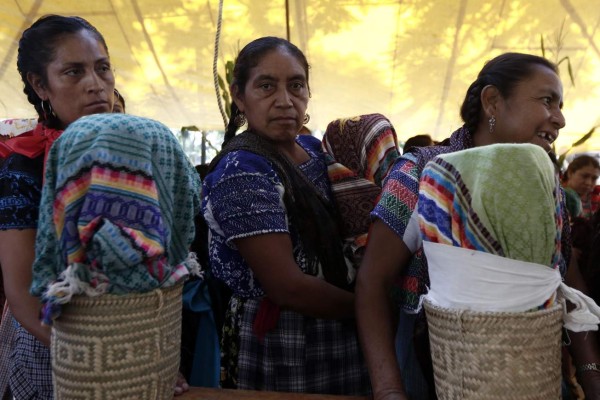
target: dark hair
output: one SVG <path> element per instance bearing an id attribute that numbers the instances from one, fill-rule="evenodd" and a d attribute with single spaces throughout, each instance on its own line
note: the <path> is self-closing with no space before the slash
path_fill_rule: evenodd
<path id="1" fill-rule="evenodd" d="M 427 134 L 422 134 L 420 135 L 416 135 L 407 139 L 404 145 L 403 149 L 403 153 L 409 152 L 411 148 L 418 147 L 423 147 L 430 146 L 434 144 L 434 142 L 431 136 Z"/>
<path id="2" fill-rule="evenodd" d="M 280 48 L 288 52 L 298 60 L 304 69 L 306 76 L 307 84 L 310 96 L 309 75 L 309 64 L 303 52 L 297 47 L 286 39 L 271 36 L 267 37 L 262 37 L 247 44 L 239 53 L 236 59 L 233 71 L 233 79 L 230 87 L 237 86 L 239 93 L 243 94 L 250 75 L 251 70 L 258 65 L 264 56 L 273 51 Z M 240 113 L 236 103 L 232 101 L 230 119 L 225 133 L 223 147 L 234 136 L 239 127 L 236 123 L 236 118 Z"/>
<path id="3" fill-rule="evenodd" d="M 461 117 L 465 124 L 465 128 L 473 135 L 477 128 L 480 121 L 482 108 L 481 99 L 481 92 L 488 85 L 492 85 L 497 88 L 503 97 L 509 97 L 516 85 L 532 75 L 534 66 L 539 65 L 547 68 L 558 74 L 558 70 L 555 64 L 544 58 L 530 54 L 516 53 L 505 53 L 485 63 L 476 80 L 469 86 L 460 110 Z"/>
<path id="4" fill-rule="evenodd" d="M 127 111 L 126 110 L 126 103 L 124 98 L 120 92 L 115 88 L 114 87 L 115 102 L 118 101 L 120 101 L 123 105 L 123 112 Z"/>
<path id="5" fill-rule="evenodd" d="M 83 18 L 75 16 L 68 17 L 56 15 L 46 15 L 41 17 L 22 33 L 19 43 L 17 62 L 17 67 L 24 85 L 23 91 L 27 96 L 28 100 L 35 108 L 39 116 L 39 121 L 50 127 L 60 127 L 60 122 L 55 115 L 44 113 L 41 104 L 41 100 L 27 79 L 27 73 L 33 73 L 39 75 L 43 83 L 47 85 L 47 66 L 54 60 L 57 42 L 65 35 L 78 33 L 83 30 L 89 30 L 108 52 L 108 48 L 104 39 L 98 30 Z"/>
<path id="6" fill-rule="evenodd" d="M 600 164 L 598 160 L 594 157 L 587 155 L 580 155 L 572 160 L 569 164 L 565 173 L 563 179 L 568 180 L 570 175 L 583 168 L 588 166 L 592 166 L 596 169 L 600 169 Z"/>

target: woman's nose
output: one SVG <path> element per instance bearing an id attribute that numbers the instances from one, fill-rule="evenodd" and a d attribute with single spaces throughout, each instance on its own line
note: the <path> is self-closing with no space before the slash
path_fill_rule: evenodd
<path id="1" fill-rule="evenodd" d="M 551 118 L 553 123 L 557 129 L 562 129 L 566 125 L 566 121 L 561 109 L 557 109 L 553 114 Z"/>

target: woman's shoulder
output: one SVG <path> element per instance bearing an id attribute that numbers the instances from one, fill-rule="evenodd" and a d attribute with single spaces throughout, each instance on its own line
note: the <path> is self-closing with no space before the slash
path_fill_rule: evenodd
<path id="1" fill-rule="evenodd" d="M 268 177 L 275 177 L 276 175 L 272 165 L 267 158 L 247 150 L 235 150 L 228 153 L 222 157 L 207 175 L 205 179 L 205 183 L 210 186 L 215 184 L 220 181 L 236 177 L 241 177 L 251 175 L 264 175 Z"/>

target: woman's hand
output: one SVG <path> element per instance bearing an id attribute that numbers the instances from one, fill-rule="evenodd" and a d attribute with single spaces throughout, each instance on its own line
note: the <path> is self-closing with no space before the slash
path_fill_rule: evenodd
<path id="1" fill-rule="evenodd" d="M 182 372 L 178 372 L 178 374 L 174 389 L 174 393 L 176 397 L 188 391 L 189 390 L 189 386 L 185 378 L 181 373 Z"/>

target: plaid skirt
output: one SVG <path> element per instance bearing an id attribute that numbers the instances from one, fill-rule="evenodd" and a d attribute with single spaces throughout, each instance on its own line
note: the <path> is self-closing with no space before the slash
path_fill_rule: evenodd
<path id="1" fill-rule="evenodd" d="M 53 390 L 50 349 L 44 345 L 20 326 L 18 326 L 11 361 L 9 381 L 10 389 L 15 399 L 22 400 L 53 400 Z"/>
<path id="2" fill-rule="evenodd" d="M 16 329 L 12 314 L 6 302 L 5 301 L 0 324 L 0 399 L 4 399 L 10 393 L 8 389 L 8 384 L 10 373 L 10 361 L 13 348 Z"/>
<path id="3" fill-rule="evenodd" d="M 232 295 L 223 330 L 222 351 L 222 370 L 221 381 L 222 387 L 239 389 L 343 395 L 368 395 L 371 391 L 367 368 L 360 349 L 354 320 L 332 320 L 307 317 L 292 311 L 282 310 L 275 328 L 269 331 L 261 343 L 253 332 L 253 324 L 261 299 L 242 299 Z"/>

